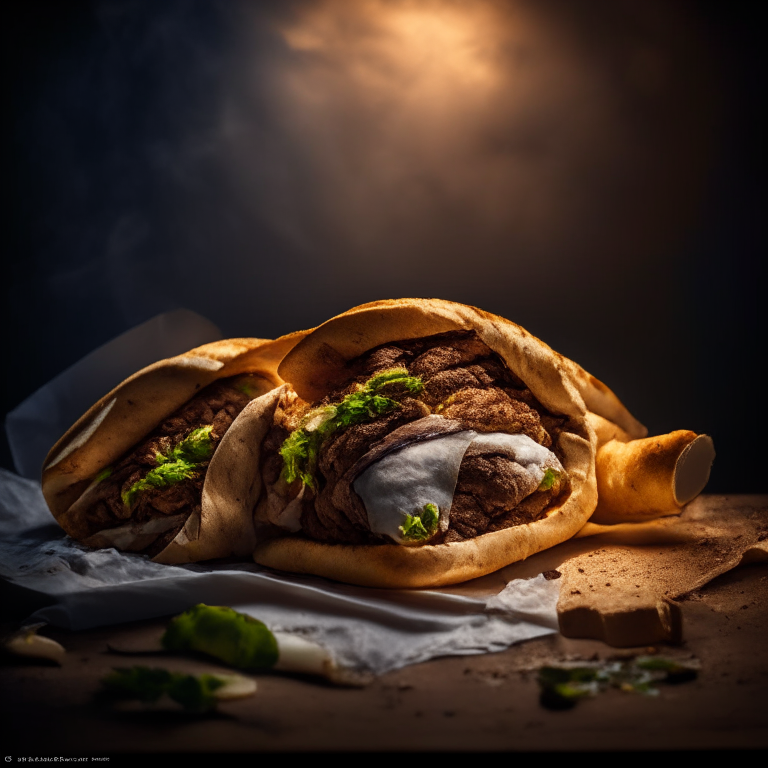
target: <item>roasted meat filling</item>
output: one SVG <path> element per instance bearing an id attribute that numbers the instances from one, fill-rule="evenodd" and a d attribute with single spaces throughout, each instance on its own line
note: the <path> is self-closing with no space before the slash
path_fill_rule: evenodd
<path id="1" fill-rule="evenodd" d="M 84 517 L 90 535 L 129 523 L 138 526 L 162 517 L 175 518 L 172 527 L 163 531 L 147 548 L 146 537 L 137 537 L 137 549 L 153 556 L 163 549 L 176 535 L 192 512 L 200 509 L 202 491 L 206 470 L 220 441 L 234 420 L 251 399 L 249 376 L 245 375 L 222 380 L 210 385 L 165 420 L 137 446 L 101 474 L 80 502 L 84 507 Z"/>
<path id="2" fill-rule="evenodd" d="M 397 402 L 398 406 L 365 421 L 332 431 L 319 447 L 313 483 L 302 491 L 301 527 L 305 535 L 320 541 L 352 543 L 378 543 L 387 539 L 371 532 L 363 500 L 349 486 L 350 469 L 397 428 L 435 413 L 461 425 L 462 429 L 485 433 L 522 434 L 558 455 L 557 442 L 566 420 L 548 412 L 496 354 L 472 331 L 447 333 L 427 338 L 394 342 L 374 349 L 348 364 L 349 377 L 346 384 L 311 406 L 298 400 L 276 413 L 275 424 L 267 438 L 262 469 L 267 486 L 280 487 L 285 495 L 295 497 L 302 483 L 295 481 L 287 489 L 281 447 L 306 414 L 340 402 L 378 374 L 404 368 L 409 377 L 419 377 L 422 387 L 418 393 L 407 391 L 396 381 L 381 388 L 381 394 Z M 531 494 L 523 490 L 522 469 L 503 450 L 469 448 L 461 463 L 447 530 L 441 530 L 429 543 L 458 541 L 540 518 L 557 497 L 564 498 L 568 490 L 567 477 L 553 487 Z"/>

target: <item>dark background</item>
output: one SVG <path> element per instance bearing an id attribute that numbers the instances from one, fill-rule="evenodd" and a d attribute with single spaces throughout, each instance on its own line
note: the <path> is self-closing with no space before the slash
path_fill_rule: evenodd
<path id="1" fill-rule="evenodd" d="M 589 2 L 340 2 L 28 2 L 5 10 L 4 233 L 3 414 L 96 346 L 160 312 L 184 306 L 212 319 L 227 336 L 273 336 L 313 325 L 366 300 L 411 296 L 438 297 L 476 305 L 511 318 L 607 383 L 653 434 L 683 428 L 712 434 L 718 454 L 707 491 L 717 493 L 765 492 L 765 394 L 764 201 L 765 81 L 756 2 Z M 13 466 L 4 441 L 1 466 Z"/>

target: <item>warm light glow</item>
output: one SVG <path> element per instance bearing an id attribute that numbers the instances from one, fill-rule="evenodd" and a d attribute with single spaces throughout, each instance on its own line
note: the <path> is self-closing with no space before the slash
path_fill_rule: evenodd
<path id="1" fill-rule="evenodd" d="M 673 209 L 646 172 L 674 134 L 653 126 L 664 116 L 687 125 L 686 108 L 674 109 L 668 93 L 670 52 L 664 13 L 656 17 L 640 3 L 616 18 L 611 35 L 594 34 L 592 24 L 580 24 L 556 4 L 509 0 L 293 0 L 265 19 L 257 13 L 243 27 L 245 51 L 264 67 L 242 73 L 242 91 L 224 120 L 236 178 L 277 236 L 313 259 L 321 253 L 324 275 L 332 273 L 338 285 L 375 280 L 379 295 L 396 294 L 404 275 L 425 296 L 456 289 L 477 275 L 479 253 L 487 273 L 515 273 L 515 286 L 553 278 L 580 248 L 582 259 L 594 259 L 593 241 L 612 252 L 641 242 L 653 230 L 645 225 L 650 200 L 662 212 Z M 516 291 L 502 282 L 491 281 L 501 291 Z M 687 162 L 675 144 L 674 162 Z"/>
<path id="2" fill-rule="evenodd" d="M 344 89 L 354 89 L 359 100 L 373 108 L 387 103 L 399 111 L 400 120 L 414 119 L 413 131 L 434 130 L 434 121 L 452 120 L 468 110 L 476 110 L 489 101 L 500 83 L 497 49 L 501 41 L 499 31 L 502 26 L 508 39 L 509 26 L 492 3 L 478 2 L 464 5 L 442 2 L 385 2 L 381 0 L 347 3 L 342 0 L 328 0 L 310 6 L 280 30 L 288 46 L 315 63 L 315 69 L 305 69 L 290 83 L 295 92 L 311 102 L 324 103 L 344 78 Z"/>
<path id="3" fill-rule="evenodd" d="M 496 80 L 490 52 L 497 39 L 498 22 L 491 6 L 481 2 L 462 6 L 441 2 L 384 2 L 380 0 L 369 0 L 351 5 L 337 0 L 330 0 L 312 7 L 292 25 L 282 29 L 285 40 L 296 51 L 318 53 L 335 58 L 342 56 L 356 59 L 358 76 L 369 79 L 370 86 L 380 82 L 376 65 L 386 62 L 388 74 L 408 78 L 411 89 L 442 88 L 452 89 L 458 86 L 489 86 Z"/>

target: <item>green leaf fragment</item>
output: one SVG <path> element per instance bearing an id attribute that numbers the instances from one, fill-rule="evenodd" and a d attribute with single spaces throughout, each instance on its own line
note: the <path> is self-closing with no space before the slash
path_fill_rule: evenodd
<path id="1" fill-rule="evenodd" d="M 168 695 L 186 709 L 193 711 L 204 711 L 215 707 L 217 701 L 214 692 L 226 683 L 215 675 L 203 674 L 198 676 L 188 675 L 175 675 L 168 689 Z"/>
<path id="2" fill-rule="evenodd" d="M 107 692 L 116 698 L 135 699 L 148 704 L 157 702 L 163 695 L 167 695 L 187 710 L 198 712 L 210 710 L 216 706 L 215 691 L 225 685 L 225 680 L 211 674 L 193 675 L 181 673 L 174 673 L 164 669 L 136 666 L 128 668 L 116 668 L 101 681 Z"/>
<path id="3" fill-rule="evenodd" d="M 694 667 L 671 660 L 658 657 L 642 657 L 636 660 L 636 666 L 640 669 L 650 672 L 665 682 L 674 684 L 693 680 L 698 677 L 698 670 Z"/>
<path id="4" fill-rule="evenodd" d="M 579 699 L 595 695 L 598 689 L 599 670 L 592 668 L 563 668 L 546 666 L 539 670 L 538 681 L 541 689 L 540 698 L 541 705 L 548 709 L 561 710 L 574 707 Z"/>
<path id="5" fill-rule="evenodd" d="M 538 680 L 541 685 L 548 685 L 553 686 L 562 684 L 581 683 L 588 683 L 597 680 L 599 672 L 597 668 L 587 667 L 566 668 L 545 666 L 539 670 Z"/>
<path id="6" fill-rule="evenodd" d="M 537 490 L 542 491 L 550 490 L 553 486 L 560 476 L 560 472 L 551 468 L 547 468 Z"/>
<path id="7" fill-rule="evenodd" d="M 272 667 L 277 661 L 279 653 L 276 639 L 270 630 L 260 621 L 227 607 L 198 604 L 172 620 L 162 638 L 162 647 L 172 651 L 192 651 L 204 653 L 238 669 L 255 670 Z"/>
<path id="8" fill-rule="evenodd" d="M 94 479 L 94 484 L 97 484 L 101 482 L 110 477 L 113 472 L 113 468 L 111 466 L 105 468 L 98 473 Z"/>
<path id="9" fill-rule="evenodd" d="M 659 657 L 642 657 L 637 659 L 635 663 L 638 668 L 651 671 L 662 671 L 667 672 L 679 670 L 683 668 L 679 663 L 672 660 Z"/>
<path id="10" fill-rule="evenodd" d="M 436 505 L 429 503 L 424 506 L 422 512 L 417 515 L 407 515 L 404 524 L 400 528 L 404 540 L 409 541 L 423 541 L 429 539 L 436 533 L 439 520 L 439 510 Z"/>
<path id="11" fill-rule="evenodd" d="M 261 387 L 256 384 L 260 377 L 253 375 L 243 375 L 234 381 L 234 388 L 244 394 L 249 398 L 254 399 L 259 394 Z M 259 383 L 263 385 L 263 378 Z"/>
<path id="12" fill-rule="evenodd" d="M 323 437 L 322 433 L 318 430 L 310 432 L 304 429 L 295 429 L 284 442 L 280 449 L 280 453 L 284 461 L 283 476 L 289 484 L 299 478 L 303 484 L 314 488 L 314 482 L 313 475 L 317 462 L 319 450 Z"/>

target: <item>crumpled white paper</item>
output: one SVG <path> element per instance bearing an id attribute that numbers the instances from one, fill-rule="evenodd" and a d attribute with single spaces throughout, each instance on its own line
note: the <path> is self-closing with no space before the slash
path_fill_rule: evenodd
<path id="1" fill-rule="evenodd" d="M 298 632 L 328 648 L 340 664 L 377 674 L 444 655 L 474 654 L 502 650 L 515 643 L 556 632 L 559 580 L 548 581 L 541 576 L 504 583 L 501 577 L 438 590 L 379 590 L 344 585 L 319 578 L 281 574 L 247 562 L 217 562 L 177 566 L 161 565 L 141 556 L 110 549 L 92 550 L 67 537 L 48 511 L 38 483 L 0 469 L 0 575 L 9 598 L 35 612 L 28 619 L 77 630 L 177 614 L 195 604 L 228 605 L 265 622 L 273 630 Z M 88 387 L 107 392 L 116 381 L 92 381 L 100 372 L 90 355 L 23 403 L 24 418 L 9 433 L 15 456 L 33 457 L 50 431 L 50 419 L 63 423 L 62 432 L 82 414 L 72 413 L 67 392 L 77 391 L 79 379 L 88 379 Z M 178 332 L 178 313 L 169 324 L 167 314 L 125 334 L 98 351 L 104 360 L 118 360 L 120 351 L 140 343 L 149 325 L 159 334 L 165 326 Z M 202 324 L 188 338 L 190 348 L 209 340 L 192 338 L 197 333 L 209 334 L 211 328 Z M 109 368 L 104 377 L 114 379 L 115 371 Z M 163 343 L 173 346 L 173 338 Z"/>

